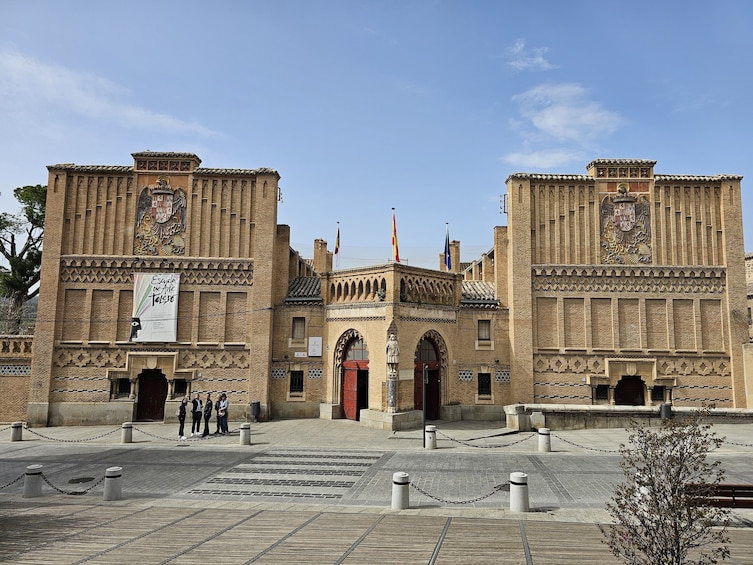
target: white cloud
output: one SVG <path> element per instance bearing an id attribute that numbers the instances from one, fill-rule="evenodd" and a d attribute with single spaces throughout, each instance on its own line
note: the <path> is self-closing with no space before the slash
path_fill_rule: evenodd
<path id="1" fill-rule="evenodd" d="M 603 109 L 599 103 L 588 100 L 586 90 L 578 84 L 547 84 L 541 85 L 513 97 L 513 101 L 519 104 L 521 116 L 538 132 L 560 141 L 588 141 L 611 133 L 624 123 L 622 118 L 616 113 Z"/>
<path id="2" fill-rule="evenodd" d="M 176 133 L 190 133 L 205 136 L 214 135 L 213 131 L 196 122 L 183 120 L 123 101 L 130 93 L 119 85 L 101 77 L 55 65 L 47 64 L 11 51 L 0 51 L 0 100 L 4 109 L 0 109 L 0 114 L 13 111 L 15 120 L 23 119 L 23 114 L 28 113 L 31 118 L 44 109 L 53 108 L 94 120 L 109 121 L 125 128 Z"/>
<path id="3" fill-rule="evenodd" d="M 515 152 L 507 154 L 503 157 L 503 161 L 514 166 L 519 166 L 528 169 L 547 169 L 565 166 L 574 162 L 583 162 L 585 158 L 583 153 L 577 150 L 556 149 L 527 152 Z"/>
<path id="4" fill-rule="evenodd" d="M 625 122 L 620 115 L 605 109 L 597 102 L 589 99 L 587 90 L 578 84 L 563 83 L 540 85 L 511 98 L 519 107 L 519 115 L 510 121 L 511 126 L 520 134 L 525 148 L 530 150 L 510 152 L 502 158 L 505 162 L 519 166 L 537 168 L 552 168 L 583 160 L 585 154 L 592 152 L 597 141 L 614 133 Z"/>
<path id="5" fill-rule="evenodd" d="M 509 59 L 508 65 L 519 71 L 527 70 L 534 71 L 549 70 L 558 67 L 552 64 L 544 57 L 549 48 L 534 48 L 530 50 L 526 49 L 525 41 L 521 39 L 516 41 L 513 46 L 507 49 Z"/>

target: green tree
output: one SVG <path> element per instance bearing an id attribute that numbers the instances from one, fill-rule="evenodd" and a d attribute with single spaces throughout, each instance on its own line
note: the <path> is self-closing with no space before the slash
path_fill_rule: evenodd
<path id="1" fill-rule="evenodd" d="M 39 290 L 40 271 L 41 263 L 47 187 L 39 185 L 18 187 L 14 191 L 14 197 L 23 206 L 19 214 L 0 213 L 0 252 L 7 262 L 7 266 L 0 264 L 0 293 L 5 299 L 6 314 L 2 329 L 3 333 L 12 334 L 20 333 L 22 326 L 22 314 L 25 303 L 36 296 Z"/>
<path id="2" fill-rule="evenodd" d="M 625 482 L 618 484 L 607 508 L 616 524 L 599 526 L 614 555 L 628 564 L 661 565 L 712 564 L 729 557 L 727 529 L 729 509 L 709 506 L 701 502 L 704 496 L 709 496 L 725 476 L 720 461 L 708 462 L 707 455 L 724 441 L 709 430 L 711 425 L 702 423 L 710 411 L 703 409 L 694 412 L 682 421 L 664 420 L 660 428 L 652 428 L 633 426 L 628 439 L 630 446 L 620 445 Z"/>

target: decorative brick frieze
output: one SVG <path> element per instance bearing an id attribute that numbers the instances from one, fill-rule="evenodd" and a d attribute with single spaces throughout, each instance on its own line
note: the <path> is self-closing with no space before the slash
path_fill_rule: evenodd
<path id="1" fill-rule="evenodd" d="M 532 284 L 534 292 L 548 293 L 552 292 L 605 293 L 630 292 L 650 294 L 661 293 L 723 294 L 726 288 L 726 269 L 721 267 L 656 267 L 616 266 L 585 266 L 539 265 L 532 268 L 533 279 Z"/>
<path id="2" fill-rule="evenodd" d="M 133 272 L 160 272 L 166 270 L 181 274 L 181 285 L 253 285 L 254 260 L 181 259 L 169 259 L 160 258 L 65 256 L 61 258 L 61 283 L 96 284 L 133 284 L 132 276 Z"/>

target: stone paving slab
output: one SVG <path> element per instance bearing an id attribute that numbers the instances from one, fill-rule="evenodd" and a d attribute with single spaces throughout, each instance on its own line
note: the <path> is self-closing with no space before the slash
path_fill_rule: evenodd
<path id="1" fill-rule="evenodd" d="M 202 440 L 178 441 L 172 425 L 135 424 L 133 444 L 122 444 L 112 427 L 41 428 L 36 435 L 25 429 L 23 442 L 10 442 L 10 432 L 0 428 L 0 502 L 0 560 L 16 563 L 217 562 L 218 551 L 231 563 L 463 563 L 462 556 L 473 555 L 472 563 L 611 563 L 596 524 L 610 522 L 604 505 L 622 477 L 617 449 L 627 438 L 626 430 L 572 430 L 552 433 L 552 453 L 538 453 L 536 434 L 516 434 L 491 424 L 474 422 L 440 423 L 436 450 L 423 450 L 421 431 L 393 432 L 366 429 L 353 422 L 313 420 L 286 420 L 252 424 L 251 445 L 240 446 L 238 433 Z M 20 477 L 28 464 L 42 464 L 45 476 L 56 486 L 72 490 L 88 489 L 111 466 L 123 466 L 123 501 L 103 502 L 101 483 L 83 496 L 65 496 L 45 484 L 41 499 L 22 499 L 23 483 L 6 484 Z M 734 424 L 714 426 L 714 431 L 728 439 L 716 453 L 727 473 L 727 482 L 753 483 L 753 425 Z M 753 510 L 733 510 L 733 563 L 753 563 Z M 528 473 L 531 513 L 510 513 L 508 492 L 494 488 L 509 479 L 510 472 Z M 399 511 L 390 510 L 392 475 L 399 470 L 411 475 L 410 508 Z"/>

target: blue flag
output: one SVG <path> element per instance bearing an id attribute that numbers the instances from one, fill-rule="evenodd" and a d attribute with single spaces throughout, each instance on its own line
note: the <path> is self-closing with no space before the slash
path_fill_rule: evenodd
<path id="1" fill-rule="evenodd" d="M 446 236 L 444 252 L 444 263 L 448 271 L 452 271 L 452 264 L 451 259 L 450 250 L 449 229 L 447 224 L 446 227 Z"/>

